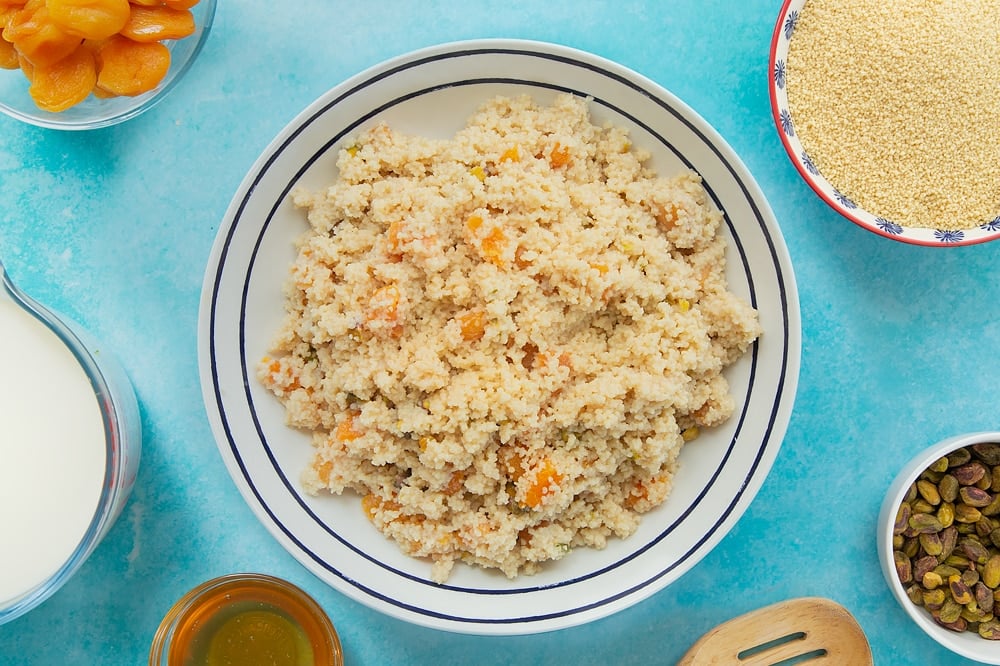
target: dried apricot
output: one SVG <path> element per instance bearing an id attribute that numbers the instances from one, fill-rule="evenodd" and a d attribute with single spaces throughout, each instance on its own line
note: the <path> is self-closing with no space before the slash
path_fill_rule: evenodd
<path id="1" fill-rule="evenodd" d="M 138 42 L 151 42 L 180 39 L 191 35 L 195 29 L 195 22 L 192 13 L 186 9 L 175 9 L 165 5 L 150 7 L 133 6 L 128 21 L 120 31 L 122 35 Z"/>
<path id="2" fill-rule="evenodd" d="M 0 0 L 0 69 L 20 69 L 31 83 L 37 71 L 40 77 L 31 94 L 41 108 L 51 111 L 65 108 L 66 99 L 84 100 L 80 87 L 90 78 L 87 72 L 93 70 L 95 79 L 88 94 L 101 99 L 119 96 L 136 96 L 155 89 L 165 77 L 171 65 L 171 53 L 162 41 L 181 39 L 194 33 L 197 27 L 191 10 L 200 0 Z"/>
<path id="3" fill-rule="evenodd" d="M 12 44 L 0 38 L 0 68 L 7 69 L 17 69 L 19 65 L 18 53 Z"/>
<path id="4" fill-rule="evenodd" d="M 115 35 L 102 44 L 97 51 L 97 60 L 98 72 L 96 85 L 104 91 L 123 96 L 134 96 L 153 90 L 162 80 L 170 67 L 170 50 L 159 42 L 145 43 L 136 42 L 120 35 Z"/>
<path id="5" fill-rule="evenodd" d="M 370 321 L 375 320 L 380 320 L 390 322 L 396 321 L 398 314 L 397 310 L 400 300 L 400 292 L 398 288 L 395 284 L 391 284 L 376 289 L 369 301 L 370 308 L 366 318 Z"/>
<path id="6" fill-rule="evenodd" d="M 20 68 L 22 72 L 29 82 L 31 81 L 33 75 L 34 67 L 22 54 L 18 54 L 18 63 Z"/>
<path id="7" fill-rule="evenodd" d="M 550 164 L 552 168 L 559 168 L 568 165 L 570 162 L 571 157 L 569 148 L 561 146 L 560 142 L 556 142 L 550 153 Z"/>
<path id="8" fill-rule="evenodd" d="M 499 268 L 504 268 L 504 263 L 503 253 L 507 245 L 507 238 L 502 228 L 498 227 L 493 227 L 483 240 L 481 245 L 483 257 L 490 262 Z"/>
<path id="9" fill-rule="evenodd" d="M 0 36 L 13 16 L 23 9 L 25 1 L 21 0 L 12 1 L 10 0 L 0 0 Z M 0 40 L 10 45 L 11 43 L 9 39 L 0 38 Z"/>
<path id="10" fill-rule="evenodd" d="M 93 54 L 87 49 L 80 48 L 54 64 L 46 66 L 35 66 L 28 92 L 38 107 L 46 111 L 55 112 L 62 111 L 80 102 L 90 94 L 96 82 L 96 69 Z"/>
<path id="11" fill-rule="evenodd" d="M 124 28 L 131 14 L 131 7 L 128 0 L 47 0 L 47 7 L 52 21 L 68 34 L 75 35 L 88 39 L 103 39 L 116 34 Z"/>
<path id="12" fill-rule="evenodd" d="M 11 17 L 23 8 L 23 5 L 3 5 L 1 0 L 0 1 L 0 31 L 2 31 L 6 26 Z"/>
<path id="13" fill-rule="evenodd" d="M 485 311 L 476 309 L 466 312 L 455 317 L 459 323 L 462 338 L 466 341 L 475 341 L 480 339 L 485 335 L 486 319 Z"/>
<path id="14" fill-rule="evenodd" d="M 338 441 L 352 441 L 363 436 L 364 432 L 360 430 L 356 423 L 359 413 L 351 411 L 344 415 L 344 419 L 339 422 L 335 435 Z"/>
<path id="15" fill-rule="evenodd" d="M 550 494 L 554 493 L 562 480 L 562 476 L 557 470 L 550 460 L 546 457 L 536 471 L 534 480 L 529 486 L 526 492 L 524 502 L 529 507 L 534 508 L 538 508 L 546 497 Z"/>
<path id="16" fill-rule="evenodd" d="M 29 0 L 22 9 L 10 17 L 2 33 L 3 39 L 12 43 L 19 53 L 36 67 L 44 67 L 53 64 L 66 57 L 78 47 L 82 41 L 81 37 L 68 34 L 52 21 L 44 1 Z"/>

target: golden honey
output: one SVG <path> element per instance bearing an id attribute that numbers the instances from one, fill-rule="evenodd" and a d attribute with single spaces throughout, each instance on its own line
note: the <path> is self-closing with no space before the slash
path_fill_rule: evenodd
<path id="1" fill-rule="evenodd" d="M 258 574 L 237 574 L 212 580 L 194 589 L 177 602 L 164 619 L 151 647 L 149 666 L 230 666 L 260 664 L 279 666 L 342 666 L 343 660 L 339 639 L 328 617 L 313 599 L 300 589 L 283 580 Z"/>

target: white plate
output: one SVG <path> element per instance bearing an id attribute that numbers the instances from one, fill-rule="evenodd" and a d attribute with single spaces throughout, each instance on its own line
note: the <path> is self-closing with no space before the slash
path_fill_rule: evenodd
<path id="1" fill-rule="evenodd" d="M 448 44 L 405 55 L 365 71 L 326 93 L 294 119 L 260 156 L 237 191 L 220 228 L 206 271 L 200 311 L 199 352 L 204 398 L 221 454 L 245 499 L 277 540 L 317 576 L 348 596 L 392 616 L 429 627 L 479 634 L 513 634 L 551 630 L 591 621 L 630 606 L 676 580 L 713 548 L 737 521 L 761 485 L 779 449 L 792 408 L 799 370 L 800 324 L 797 293 L 788 253 L 770 207 L 746 167 L 718 134 L 692 110 L 655 83 L 611 61 L 560 46 L 513 40 L 489 40 Z M 738 407 L 732 419 L 684 449 L 674 491 L 664 505 L 646 515 L 638 531 L 625 541 L 613 540 L 604 551 L 578 549 L 539 574 L 510 580 L 495 572 L 458 565 L 446 585 L 430 582 L 430 563 L 405 556 L 366 520 L 357 496 L 313 497 L 303 493 L 297 480 L 310 455 L 309 437 L 285 427 L 283 407 L 254 378 L 255 363 L 265 354 L 284 314 L 283 288 L 294 253 L 292 239 L 306 229 L 305 217 L 289 203 L 288 192 L 297 183 L 316 189 L 333 182 L 337 148 L 363 128 L 383 119 L 400 131 L 447 139 L 463 126 L 475 108 L 495 94 L 529 93 L 542 104 L 562 91 L 589 97 L 593 119 L 630 128 L 634 144 L 652 151 L 655 168 L 664 175 L 689 166 L 700 172 L 713 199 L 726 214 L 730 287 L 758 308 L 765 334 L 728 373 Z"/>

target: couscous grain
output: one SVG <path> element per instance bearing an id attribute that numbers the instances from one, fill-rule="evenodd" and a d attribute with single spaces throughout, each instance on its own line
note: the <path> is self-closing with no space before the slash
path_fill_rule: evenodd
<path id="1" fill-rule="evenodd" d="M 994 0 L 904 0 L 888 3 L 877 0 L 808 0 L 799 14 L 789 46 L 786 68 L 789 110 L 802 146 L 822 175 L 847 198 L 869 212 L 904 226 L 951 230 L 972 228 L 1000 217 L 1000 113 L 995 108 L 1000 95 L 1000 50 L 997 46 L 997 30 L 1000 25 L 1000 4 Z"/>
<path id="2" fill-rule="evenodd" d="M 509 576 L 530 572 L 580 546 L 603 547 L 609 537 L 626 537 L 636 529 L 641 514 L 662 503 L 669 494 L 680 448 L 703 428 L 725 421 L 734 407 L 723 372 L 761 333 L 755 310 L 728 291 L 724 273 L 726 241 L 720 230 L 721 217 L 694 172 L 657 178 L 621 128 L 594 126 L 585 100 L 564 94 L 544 108 L 528 97 L 492 99 L 450 141 L 404 136 L 378 124 L 339 153 L 337 179 L 325 191 L 293 193 L 295 204 L 308 210 L 310 229 L 300 241 L 287 292 L 287 318 L 270 355 L 260 362 L 258 376 L 284 403 L 290 425 L 312 431 L 315 453 L 302 481 L 309 492 L 355 490 L 371 522 L 410 555 L 432 560 L 431 578 L 444 582 L 457 560 L 499 569 Z"/>

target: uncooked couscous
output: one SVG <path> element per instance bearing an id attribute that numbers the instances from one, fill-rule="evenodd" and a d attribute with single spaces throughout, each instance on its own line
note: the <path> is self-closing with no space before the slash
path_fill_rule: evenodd
<path id="1" fill-rule="evenodd" d="M 795 17 L 786 66 L 788 104 L 795 131 L 812 163 L 839 192 L 861 208 L 900 225 L 949 230 L 973 228 L 1000 218 L 1000 117 L 995 106 L 1000 94 L 1000 49 L 996 48 L 1000 6 L 995 0 L 911 0 L 887 3 L 879 0 L 809 0 Z"/>
<path id="2" fill-rule="evenodd" d="M 592 123 L 585 99 L 563 94 L 546 107 L 529 97 L 495 98 L 478 109 L 465 128 L 448 141 L 401 135 L 382 123 L 362 133 L 341 150 L 329 189 L 292 192 L 294 203 L 307 211 L 310 229 L 300 240 L 287 288 L 287 317 L 257 374 L 285 405 L 288 425 L 312 432 L 314 455 L 302 478 L 309 493 L 355 491 L 368 518 L 406 553 L 432 562 L 430 578 L 444 582 L 458 560 L 500 570 L 509 577 L 531 572 L 579 547 L 602 548 L 610 537 L 625 538 L 636 530 L 641 515 L 666 500 L 684 443 L 729 417 L 734 406 L 723 370 L 745 352 L 761 332 L 756 311 L 729 291 L 724 273 L 726 244 L 718 212 L 695 172 L 659 177 L 647 167 L 648 155 L 631 146 L 626 130 Z"/>

